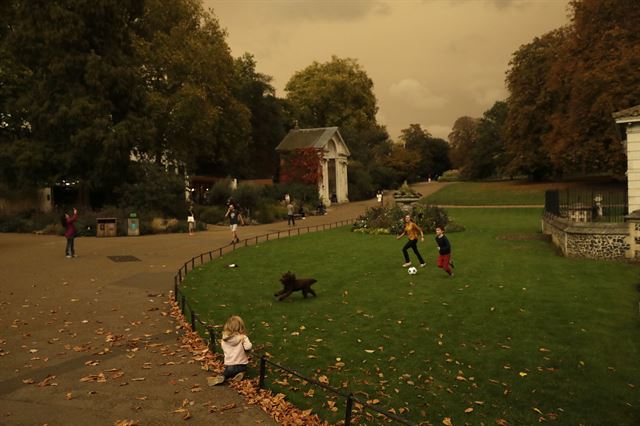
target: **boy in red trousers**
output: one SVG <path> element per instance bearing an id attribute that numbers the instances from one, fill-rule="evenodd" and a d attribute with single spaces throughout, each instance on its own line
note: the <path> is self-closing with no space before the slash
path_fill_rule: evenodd
<path id="1" fill-rule="evenodd" d="M 439 251 L 438 262 L 438 267 L 445 270 L 450 277 L 454 275 L 452 271 L 453 263 L 451 260 L 451 247 L 450 243 L 448 239 L 444 234 L 444 227 L 436 227 L 436 235 L 435 239 L 438 246 Z"/>

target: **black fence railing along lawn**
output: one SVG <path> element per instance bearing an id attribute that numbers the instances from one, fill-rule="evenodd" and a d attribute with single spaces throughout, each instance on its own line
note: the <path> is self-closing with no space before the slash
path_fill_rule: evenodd
<path id="1" fill-rule="evenodd" d="M 590 189 L 577 189 L 549 190 L 545 191 L 545 213 L 560 217 L 567 218 L 577 222 L 624 222 L 624 216 L 628 214 L 628 201 L 626 189 L 598 188 Z"/>
<path id="2" fill-rule="evenodd" d="M 179 269 L 174 277 L 174 297 L 184 317 L 189 323 L 193 331 L 200 332 L 200 334 L 208 336 L 208 347 L 211 352 L 216 353 L 216 327 L 208 323 L 200 317 L 189 303 L 185 295 L 180 289 L 180 285 L 184 280 L 189 271 L 193 271 L 197 266 L 201 266 L 210 261 L 220 258 L 225 254 L 230 253 L 241 247 L 246 247 L 267 241 L 335 228 L 354 223 L 356 219 L 348 219 L 332 223 L 312 226 L 293 228 L 283 231 L 277 231 L 245 239 L 237 243 L 233 243 L 198 255 L 185 262 L 183 266 Z M 269 360 L 263 355 L 260 362 L 260 373 L 259 386 L 262 390 L 265 384 L 266 368 L 267 364 L 296 376 L 333 394 L 338 395 L 346 399 L 345 425 L 349 425 L 351 421 L 354 402 L 360 404 L 362 408 L 373 411 L 389 420 L 408 425 L 414 424 L 400 417 L 376 407 L 358 398 L 352 394 L 333 388 Z"/>

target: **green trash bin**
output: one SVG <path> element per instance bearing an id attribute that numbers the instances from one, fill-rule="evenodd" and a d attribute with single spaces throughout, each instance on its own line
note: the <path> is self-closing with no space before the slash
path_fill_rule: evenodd
<path id="1" fill-rule="evenodd" d="M 139 219 L 136 213 L 131 213 L 129 216 L 128 220 L 127 235 L 130 236 L 140 236 Z"/>

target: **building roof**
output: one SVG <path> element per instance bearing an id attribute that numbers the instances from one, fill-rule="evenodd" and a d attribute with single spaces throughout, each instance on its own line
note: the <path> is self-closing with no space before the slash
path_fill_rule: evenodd
<path id="1" fill-rule="evenodd" d="M 640 120 L 640 105 L 637 105 L 620 111 L 618 111 L 612 114 L 614 119 L 619 123 L 621 122 L 638 121 Z"/>
<path id="2" fill-rule="evenodd" d="M 289 132 L 276 148 L 276 151 L 287 151 L 297 149 L 310 148 L 323 149 L 334 135 L 337 134 L 339 141 L 341 141 L 348 155 L 350 154 L 338 130 L 338 127 L 326 127 L 324 128 L 300 129 L 292 129 Z"/>

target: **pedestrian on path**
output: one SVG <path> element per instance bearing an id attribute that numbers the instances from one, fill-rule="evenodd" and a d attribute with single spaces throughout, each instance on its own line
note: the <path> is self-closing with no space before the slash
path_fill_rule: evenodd
<path id="1" fill-rule="evenodd" d="M 210 385 L 218 385 L 224 382 L 225 380 L 238 381 L 242 380 L 247 369 L 248 359 L 247 354 L 252 348 L 252 344 L 247 335 L 245 325 L 241 317 L 237 316 L 231 316 L 224 325 L 223 330 L 221 344 L 224 354 L 224 369 L 223 374 L 215 377 L 210 380 Z"/>
<path id="2" fill-rule="evenodd" d="M 407 267 L 411 266 L 411 262 L 408 253 L 408 249 L 412 248 L 420 263 L 421 268 L 427 265 L 426 264 L 419 252 L 417 247 L 418 239 L 418 235 L 424 242 L 424 234 L 422 229 L 412 220 L 410 215 L 406 215 L 404 218 L 404 231 L 396 237 L 398 239 L 402 238 L 406 234 L 408 238 L 408 242 L 404 246 L 402 250 L 405 262 L 402 266 Z"/>
<path id="3" fill-rule="evenodd" d="M 450 276 L 454 275 L 451 268 L 454 267 L 453 261 L 451 259 L 451 245 L 448 239 L 445 235 L 445 228 L 440 226 L 435 228 L 436 235 L 435 239 L 438 247 L 439 253 L 438 259 L 437 266 L 445 271 Z"/>
<path id="4" fill-rule="evenodd" d="M 193 211 L 193 207 L 189 207 L 189 210 L 187 216 L 188 227 L 188 231 L 190 236 L 194 235 L 195 230 L 196 226 L 195 220 L 195 216 Z"/>
<path id="5" fill-rule="evenodd" d="M 240 213 L 236 208 L 236 207 L 232 201 L 229 206 L 225 215 L 225 218 L 229 218 L 230 224 L 230 229 L 232 233 L 232 239 L 231 244 L 235 243 L 240 242 L 240 240 L 237 234 L 237 227 L 239 222 L 244 226 L 244 221 Z"/>
<path id="6" fill-rule="evenodd" d="M 65 232 L 64 235 L 67 241 L 65 252 L 66 257 L 69 258 L 76 257 L 75 252 L 74 246 L 74 242 L 77 232 L 74 224 L 78 218 L 78 212 L 75 207 L 73 210 L 73 214 L 71 217 L 68 213 L 64 213 L 64 217 L 62 219 L 62 224 L 65 228 Z"/>
<path id="7" fill-rule="evenodd" d="M 291 225 L 295 226 L 294 206 L 292 202 L 290 200 L 289 202 L 286 207 L 287 207 L 287 211 L 288 225 L 291 226 Z"/>

